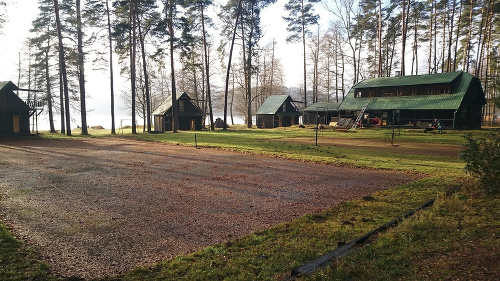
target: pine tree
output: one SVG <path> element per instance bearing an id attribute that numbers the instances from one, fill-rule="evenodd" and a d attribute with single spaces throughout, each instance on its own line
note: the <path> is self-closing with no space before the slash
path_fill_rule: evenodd
<path id="1" fill-rule="evenodd" d="M 224 119 L 223 130 L 227 130 L 227 120 L 228 98 L 228 94 L 229 84 L 232 62 L 232 58 L 236 36 L 239 24 L 241 20 L 242 6 L 243 0 L 239 0 L 236 2 L 230 1 L 223 7 L 222 12 L 219 16 L 221 19 L 228 18 L 234 18 L 234 25 L 228 24 L 229 28 L 222 29 L 224 31 L 230 30 L 228 37 L 231 36 L 230 47 L 226 72 L 224 102 Z M 233 86 L 234 84 L 234 73 L 233 75 Z M 231 106 L 231 117 L 232 115 L 232 104 Z M 234 95 L 234 89 L 233 91 L 233 97 Z M 222 47 L 219 49 L 223 49 Z M 227 21 L 230 22 L 230 20 Z"/>
<path id="2" fill-rule="evenodd" d="M 32 70 L 39 73 L 44 73 L 39 77 L 43 77 L 44 82 L 39 83 L 36 88 L 43 90 L 46 94 L 45 99 L 47 106 L 48 117 L 50 132 L 55 134 L 54 117 L 54 108 L 52 92 L 52 86 L 54 78 L 52 66 L 57 55 L 57 44 L 54 44 L 56 40 L 57 36 L 55 28 L 55 21 L 54 8 L 52 0 L 40 0 L 38 6 L 39 14 L 32 23 L 32 27 L 30 30 L 29 46 L 30 52 L 34 57 L 34 61 L 29 63 L 28 89 L 31 87 L 31 76 Z"/>
<path id="3" fill-rule="evenodd" d="M 242 37 L 243 59 L 246 95 L 245 96 L 247 108 L 247 127 L 252 128 L 252 77 L 256 70 L 253 60 L 257 53 L 256 49 L 258 45 L 258 42 L 262 36 L 262 31 L 260 27 L 260 11 L 277 0 L 250 0 L 243 3 L 241 14 L 241 27 Z"/>
<path id="4" fill-rule="evenodd" d="M 55 17 L 56 19 L 56 25 L 58 37 L 58 44 L 60 71 L 60 76 L 61 74 L 64 96 L 64 105 L 65 111 L 66 133 L 69 137 L 71 134 L 71 125 L 70 120 L 71 122 L 69 103 L 69 96 L 68 81 L 66 67 L 65 54 L 63 42 L 62 29 L 59 10 L 59 5 L 58 0 L 53 0 Z"/>
<path id="5" fill-rule="evenodd" d="M 288 17 L 284 17 L 284 20 L 288 23 L 287 30 L 290 34 L 287 38 L 287 42 L 296 42 L 301 41 L 303 46 L 303 65 L 304 103 L 304 107 L 307 107 L 307 73 L 306 66 L 307 68 L 306 59 L 306 36 L 310 35 L 309 26 L 318 24 L 319 19 L 319 15 L 315 14 L 313 8 L 314 4 L 319 2 L 319 0 L 289 0 L 285 6 L 285 10 L 289 12 Z"/>

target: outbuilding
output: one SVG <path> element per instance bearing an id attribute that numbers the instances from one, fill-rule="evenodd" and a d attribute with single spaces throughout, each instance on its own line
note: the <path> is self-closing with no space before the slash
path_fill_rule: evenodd
<path id="1" fill-rule="evenodd" d="M 183 93 L 177 97 L 179 130 L 202 130 L 202 120 L 204 115 L 201 109 L 194 103 L 192 98 L 187 93 Z M 170 97 L 163 102 L 153 113 L 154 119 L 154 131 L 159 132 L 172 131 L 172 98 Z"/>
<path id="2" fill-rule="evenodd" d="M 333 102 L 317 102 L 308 107 L 303 110 L 304 120 L 304 124 L 319 124 L 330 125 L 331 122 L 335 123 L 338 121 L 338 117 L 339 113 L 338 109 L 341 103 Z"/>
<path id="3" fill-rule="evenodd" d="M 367 79 L 353 86 L 339 107 L 342 117 L 358 118 L 360 123 L 373 123 L 376 119 L 378 124 L 385 125 L 394 124 L 422 128 L 431 126 L 438 120 L 446 128 L 480 128 L 482 121 L 482 108 L 486 103 L 485 95 L 482 89 L 479 79 L 466 72 L 447 73 Z"/>
<path id="4" fill-rule="evenodd" d="M 286 127 L 295 125 L 299 123 L 299 118 L 302 114 L 295 104 L 292 98 L 288 95 L 270 95 L 264 102 L 257 111 L 256 115 L 257 119 L 257 126 L 260 128 L 267 128 Z"/>
<path id="5" fill-rule="evenodd" d="M 19 135 L 30 135 L 30 118 L 32 110 L 30 108 L 14 91 L 19 90 L 19 89 L 12 81 L 0 81 L 0 136 Z"/>

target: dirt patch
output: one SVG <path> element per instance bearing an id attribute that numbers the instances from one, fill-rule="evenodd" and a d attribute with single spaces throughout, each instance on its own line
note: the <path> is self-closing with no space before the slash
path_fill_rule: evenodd
<path id="1" fill-rule="evenodd" d="M 7 142 L 0 143 L 0 214 L 13 228 L 16 235 L 34 245 L 55 272 L 63 276 L 94 278 L 121 273 L 138 266 L 150 265 L 161 260 L 192 251 L 297 218 L 303 214 L 323 211 L 343 201 L 368 195 L 376 191 L 400 185 L 418 179 L 416 175 L 383 171 L 358 170 L 325 165 L 282 160 L 224 151 L 186 147 L 116 138 L 81 139 Z"/>

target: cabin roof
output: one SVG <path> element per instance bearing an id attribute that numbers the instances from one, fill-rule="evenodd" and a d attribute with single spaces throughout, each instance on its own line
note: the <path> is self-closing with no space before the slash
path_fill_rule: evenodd
<path id="1" fill-rule="evenodd" d="M 485 104 L 485 99 L 480 84 L 477 78 L 464 72 L 449 73 L 426 75 L 369 79 L 359 83 L 352 88 L 346 96 L 338 110 L 360 110 L 367 105 L 366 110 L 390 110 L 394 109 L 423 110 L 455 110 L 459 108 L 471 85 L 474 87 L 478 87 L 481 93 L 478 98 L 480 103 Z M 429 95 L 401 96 L 375 97 L 366 97 L 358 98 L 354 97 L 355 89 L 374 87 L 378 85 L 377 87 L 400 86 L 425 85 L 447 83 L 453 83 L 453 86 L 450 94 Z"/>
<path id="2" fill-rule="evenodd" d="M 155 110 L 152 114 L 153 115 L 164 115 L 167 111 L 171 109 L 172 105 L 172 98 L 170 95 L 170 97 L 163 101 Z M 186 99 L 191 100 L 190 96 L 184 92 L 183 94 L 177 96 L 177 100 L 179 100 L 182 98 Z M 195 104 L 192 105 L 198 108 Z M 201 114 L 201 110 L 199 110 L 200 112 Z"/>
<path id="3" fill-rule="evenodd" d="M 9 81 L 0 81 L 0 91 L 7 90 L 7 89 L 13 91 L 13 90 L 17 90 L 18 88 L 13 82 Z"/>
<path id="4" fill-rule="evenodd" d="M 306 112 L 326 111 L 338 111 L 338 109 L 341 103 L 331 102 L 318 102 L 311 105 L 304 109 L 302 110 Z"/>
<path id="5" fill-rule="evenodd" d="M 402 76 L 396 77 L 388 77 L 367 79 L 357 84 L 354 88 L 358 89 L 367 88 L 393 87 L 408 86 L 423 85 L 438 84 L 451 83 L 460 76 L 463 72 L 452 72 L 448 73 L 431 74 L 423 75 Z"/>
<path id="6" fill-rule="evenodd" d="M 270 95 L 259 108 L 256 113 L 256 114 L 261 115 L 272 115 L 277 114 L 277 113 L 283 104 L 283 103 L 288 102 L 292 103 L 293 102 L 292 98 L 288 95 Z"/>

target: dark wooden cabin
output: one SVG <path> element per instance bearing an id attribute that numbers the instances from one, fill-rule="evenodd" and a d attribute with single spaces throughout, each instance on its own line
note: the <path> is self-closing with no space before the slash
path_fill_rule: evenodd
<path id="1" fill-rule="evenodd" d="M 177 97 L 178 114 L 179 124 L 179 130 L 202 130 L 202 120 L 204 115 L 202 111 L 193 101 L 187 93 L 183 93 Z M 163 102 L 153 113 L 154 119 L 154 130 L 158 132 L 172 131 L 172 101 L 171 97 Z"/>
<path id="2" fill-rule="evenodd" d="M 289 95 L 273 95 L 268 97 L 258 110 L 256 114 L 257 116 L 257 126 L 260 128 L 269 128 L 284 127 L 291 126 L 299 124 L 299 118 L 302 114 L 297 108 L 292 99 Z"/>
<path id="3" fill-rule="evenodd" d="M 479 79 L 466 72 L 447 73 L 407 76 L 367 79 L 353 86 L 339 107 L 342 117 L 349 117 L 354 119 L 362 114 L 361 122 L 366 123 L 373 123 L 371 119 L 380 120 L 380 125 L 387 125 L 394 124 L 411 127 L 428 127 L 439 119 L 444 127 L 449 129 L 480 128 L 482 121 L 482 107 L 486 104 L 485 95 L 482 89 Z"/>
<path id="4" fill-rule="evenodd" d="M 17 95 L 14 91 L 19 89 L 15 84 L 10 81 L 0 81 L 0 136 L 21 135 L 30 135 L 30 121 L 31 111 L 29 106 L 20 98 Z"/>

